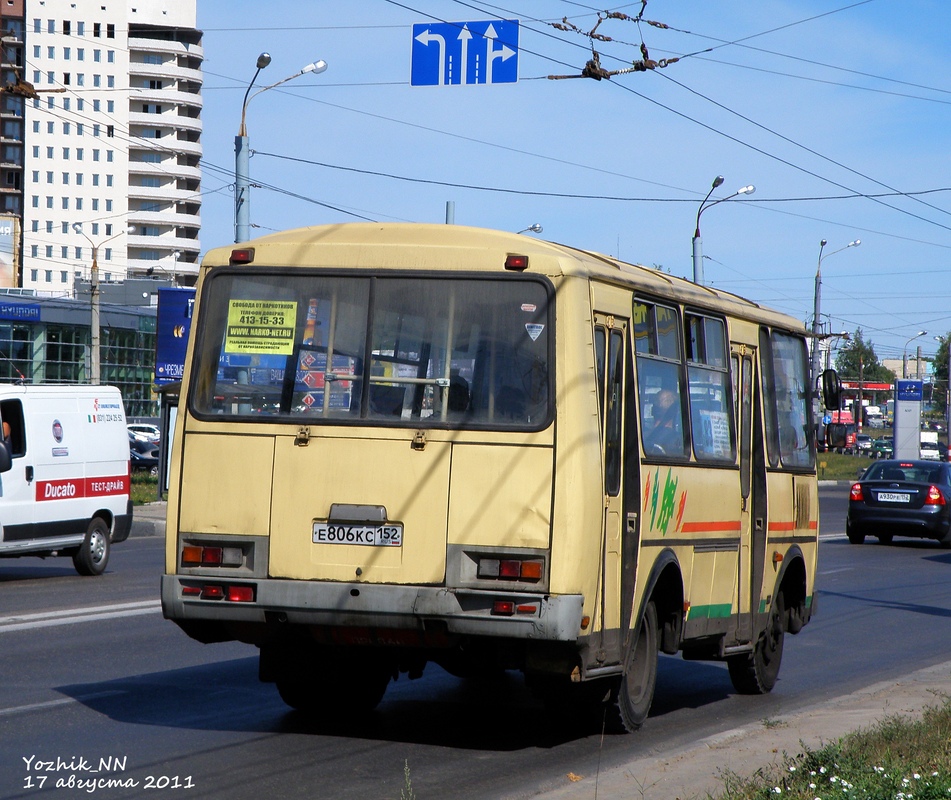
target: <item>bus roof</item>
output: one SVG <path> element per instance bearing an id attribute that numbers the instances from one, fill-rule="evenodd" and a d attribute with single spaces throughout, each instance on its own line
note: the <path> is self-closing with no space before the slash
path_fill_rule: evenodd
<path id="1" fill-rule="evenodd" d="M 802 332 L 806 329 L 801 321 L 736 295 L 667 274 L 657 269 L 624 262 L 607 255 L 509 232 L 456 225 L 413 223 L 344 223 L 293 229 L 267 235 L 249 242 L 211 249 L 203 259 L 203 268 L 229 265 L 234 249 L 253 249 L 251 263 L 270 266 L 310 266 L 414 270 L 443 269 L 476 272 L 504 272 L 506 258 L 511 255 L 527 256 L 528 260 L 527 274 L 595 279 L 630 287 L 645 294 L 660 298 L 670 296 L 688 304 Z"/>

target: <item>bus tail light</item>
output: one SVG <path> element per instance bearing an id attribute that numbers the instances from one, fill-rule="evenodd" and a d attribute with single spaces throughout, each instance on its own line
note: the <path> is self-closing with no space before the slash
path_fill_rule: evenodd
<path id="1" fill-rule="evenodd" d="M 850 501 L 860 502 L 864 500 L 863 492 L 862 491 L 862 487 L 860 483 L 856 483 L 852 485 L 850 492 Z"/>
<path id="2" fill-rule="evenodd" d="M 239 603 L 254 602 L 256 593 L 254 585 L 246 584 L 221 584 L 217 583 L 199 584 L 188 583 L 182 585 L 181 589 L 183 598 L 194 598 L 205 600 L 221 601 Z"/>
<path id="3" fill-rule="evenodd" d="M 935 485 L 930 485 L 927 494 L 925 501 L 925 505 L 936 505 L 940 506 L 947 505 L 943 494 L 939 488 Z"/>
<path id="4" fill-rule="evenodd" d="M 504 600 L 496 600 L 493 604 L 492 611 L 492 615 L 511 616 L 515 614 L 515 602 Z"/>
<path id="5" fill-rule="evenodd" d="M 483 578 L 522 581 L 537 582 L 542 580 L 544 571 L 544 560 L 535 558 L 527 559 L 512 559 L 480 558 L 478 565 L 478 577 Z"/>
<path id="6" fill-rule="evenodd" d="M 504 263 L 504 267 L 506 270 L 517 271 L 521 272 L 527 269 L 529 260 L 527 255 L 508 254 Z"/>
<path id="7" fill-rule="evenodd" d="M 242 549 L 238 547 L 230 547 L 187 545 L 182 547 L 181 558 L 182 567 L 214 566 L 227 567 L 239 567 L 243 565 L 243 556 Z"/>

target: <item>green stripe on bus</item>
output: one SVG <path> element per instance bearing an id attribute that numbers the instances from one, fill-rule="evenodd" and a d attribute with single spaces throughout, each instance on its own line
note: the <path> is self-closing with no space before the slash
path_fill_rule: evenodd
<path id="1" fill-rule="evenodd" d="M 733 609 L 731 604 L 712 604 L 708 605 L 691 606 L 688 615 L 688 619 L 705 618 L 727 618 L 732 616 Z"/>

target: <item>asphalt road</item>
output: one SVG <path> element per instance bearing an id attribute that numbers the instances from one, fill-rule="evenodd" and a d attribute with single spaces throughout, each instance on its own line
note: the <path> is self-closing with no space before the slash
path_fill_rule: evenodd
<path id="1" fill-rule="evenodd" d="M 625 763 L 631 757 L 677 749 L 697 738 L 792 711 L 951 658 L 951 586 L 946 577 L 951 555 L 929 543 L 900 539 L 894 546 L 850 546 L 844 536 L 845 488 L 821 488 L 820 612 L 800 635 L 788 638 L 779 683 L 770 696 L 737 696 L 723 666 L 663 657 L 653 713 L 641 733 L 602 739 L 598 728 L 556 723 L 544 714 L 515 673 L 490 682 L 462 681 L 430 666 L 420 681 L 398 680 L 371 718 L 336 724 L 317 723 L 287 709 L 272 686 L 258 683 L 255 650 L 242 644 L 198 645 L 161 617 L 157 601 L 163 542 L 160 536 L 135 538 L 115 547 L 107 574 L 98 579 L 78 578 L 69 561 L 0 561 L 0 797 L 69 796 L 81 792 L 109 798 L 140 797 L 149 785 L 162 796 L 250 798 L 400 798 L 407 764 L 413 792 L 420 798 L 529 798 L 563 782 L 566 772 L 584 774 Z"/>

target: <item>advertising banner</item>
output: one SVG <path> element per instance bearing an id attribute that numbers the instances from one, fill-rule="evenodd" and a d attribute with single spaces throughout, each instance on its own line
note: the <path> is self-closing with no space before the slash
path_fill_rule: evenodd
<path id="1" fill-rule="evenodd" d="M 190 288 L 163 288 L 158 291 L 155 372 L 154 381 L 158 386 L 182 380 L 195 296 L 195 290 Z"/>

